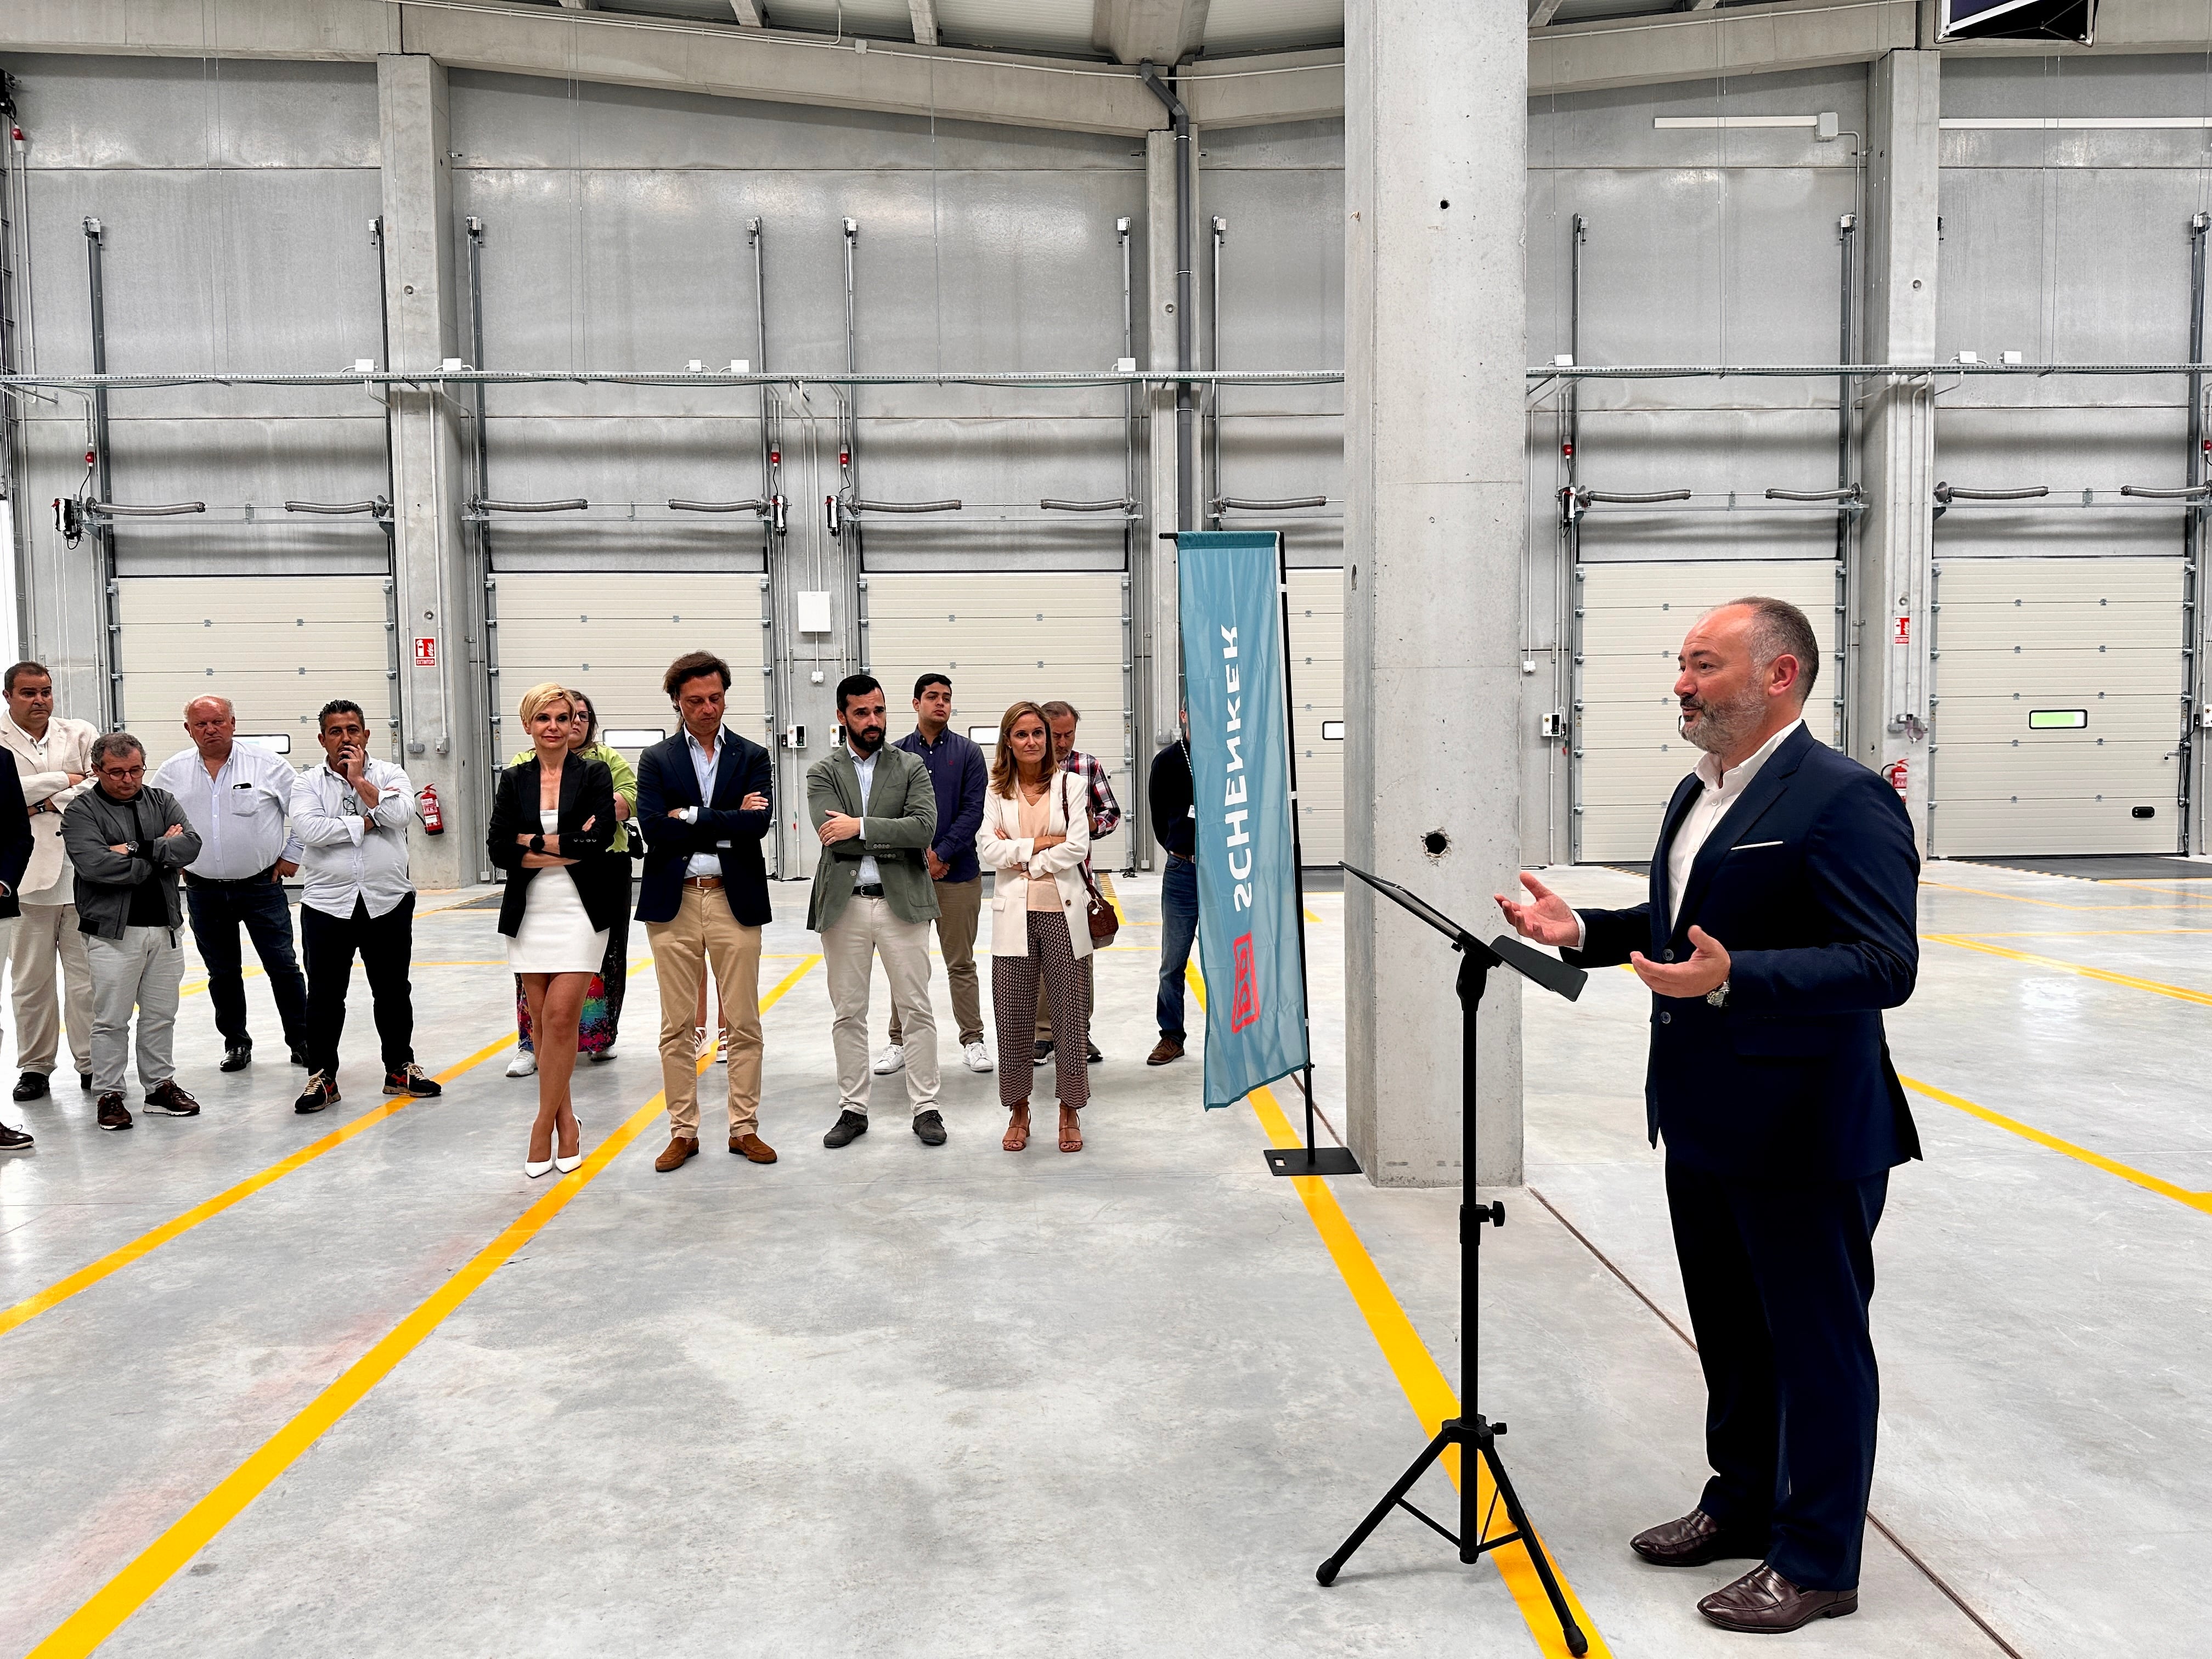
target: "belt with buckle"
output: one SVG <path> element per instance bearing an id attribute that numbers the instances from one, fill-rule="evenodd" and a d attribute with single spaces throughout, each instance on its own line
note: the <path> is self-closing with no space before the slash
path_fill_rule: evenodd
<path id="1" fill-rule="evenodd" d="M 718 876 L 684 877 L 682 885 L 708 890 L 720 890 L 723 885 L 723 879 Z"/>
<path id="2" fill-rule="evenodd" d="M 1186 862 L 1194 863 L 1194 859 L 1190 855 L 1179 853 L 1169 849 L 1166 855 L 1172 860 Z"/>
<path id="3" fill-rule="evenodd" d="M 268 884 L 274 872 L 274 865 L 246 878 L 217 878 L 201 876 L 187 870 L 179 872 L 185 885 L 194 887 L 225 887 Z"/>
<path id="4" fill-rule="evenodd" d="M 881 900 L 884 896 L 884 888 L 879 883 L 862 885 L 857 884 L 853 890 L 855 896 Z"/>

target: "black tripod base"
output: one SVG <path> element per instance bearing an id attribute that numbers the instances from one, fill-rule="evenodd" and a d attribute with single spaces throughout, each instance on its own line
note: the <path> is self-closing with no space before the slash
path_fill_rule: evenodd
<path id="1" fill-rule="evenodd" d="M 1494 1440 L 1506 1427 L 1478 1416 L 1445 1420 L 1434 1437 L 1336 1553 L 1317 1568 L 1316 1579 L 1324 1587 L 1333 1583 L 1344 1565 L 1395 1508 L 1401 1508 L 1454 1545 L 1462 1563 L 1474 1563 L 1483 1554 L 1511 1545 L 1522 1545 L 1542 1584 L 1571 1655 L 1586 1654 L 1588 1640 L 1574 1619 L 1548 1559 L 1538 1543 L 1498 1453 Z M 1493 1504 L 1503 1503 L 1510 1530 L 1496 1536 L 1487 1536 L 1488 1511 L 1476 1520 L 1476 1470 L 1462 1457 L 1461 1499 L 1461 1532 L 1456 1535 L 1407 1500 L 1408 1492 L 1449 1446 L 1471 1447 L 1489 1471 L 1496 1491 Z"/>
<path id="2" fill-rule="evenodd" d="M 1356 1158 L 1348 1149 L 1339 1147 L 1303 1148 L 1267 1148 L 1264 1154 L 1270 1172 L 1278 1176 L 1322 1176 L 1358 1175 L 1363 1171 Z"/>

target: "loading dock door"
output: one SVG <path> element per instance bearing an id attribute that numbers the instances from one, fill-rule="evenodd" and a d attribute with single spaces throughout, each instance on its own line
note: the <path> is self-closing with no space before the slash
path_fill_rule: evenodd
<path id="1" fill-rule="evenodd" d="M 1344 856 L 1343 755 L 1344 641 L 1342 570 L 1333 568 L 1291 569 L 1288 574 L 1290 623 L 1288 641 L 1297 754 L 1300 838 L 1304 866 L 1334 867 Z"/>
<path id="2" fill-rule="evenodd" d="M 641 749 L 675 732 L 678 724 L 661 681 L 670 662 L 694 648 L 711 650 L 728 662 L 732 672 L 725 717 L 730 729 L 772 749 L 765 722 L 763 594 L 757 573 L 501 573 L 496 586 L 497 667 L 491 694 L 495 757 L 500 763 L 530 744 L 517 713 L 520 697 L 532 686 L 551 680 L 591 697 L 604 734 L 635 763 Z"/>
<path id="3" fill-rule="evenodd" d="M 1573 727 L 1574 858 L 1579 861 L 1645 861 L 1652 856 L 1666 803 L 1701 753 L 1680 735 L 1674 691 L 1680 645 L 1690 625 L 1704 611 L 1741 596 L 1760 595 L 1786 599 L 1803 611 L 1822 643 L 1824 661 L 1807 710 L 1808 726 L 1822 742 L 1837 743 L 1839 623 L 1837 566 L 1830 560 L 1790 561 L 1607 562 L 1585 563 L 1577 586 L 1577 696 Z"/>
<path id="4" fill-rule="evenodd" d="M 914 681 L 925 671 L 942 672 L 953 682 L 953 730 L 974 733 L 989 757 L 1003 712 L 1016 701 L 1066 701 L 1081 712 L 1077 744 L 1104 765 L 1127 819 L 1143 778 L 1132 776 L 1130 717 L 1127 704 L 1123 577 L 1114 572 L 1008 572 L 1001 573 L 872 573 L 866 579 L 866 661 L 885 689 L 891 739 L 914 730 L 910 707 Z M 1101 843 L 1092 860 L 1096 869 L 1124 867 L 1130 832 L 1123 828 Z"/>
<path id="5" fill-rule="evenodd" d="M 2179 837 L 2178 740 L 2186 673 L 2183 647 L 2183 569 L 2179 558 L 1943 558 L 1936 578 L 1930 848 L 1945 855 L 2029 855 L 2176 852 Z"/>
<path id="6" fill-rule="evenodd" d="M 233 700 L 240 736 L 270 740 L 296 769 L 319 763 L 323 756 L 315 740 L 317 711 L 327 702 L 343 697 L 362 706 L 372 732 L 391 730 L 392 688 L 386 581 L 380 576 L 226 577 L 125 577 L 118 580 L 119 709 L 124 722 L 147 746 L 149 769 L 188 746 L 181 710 L 191 698 L 214 693 Z"/>

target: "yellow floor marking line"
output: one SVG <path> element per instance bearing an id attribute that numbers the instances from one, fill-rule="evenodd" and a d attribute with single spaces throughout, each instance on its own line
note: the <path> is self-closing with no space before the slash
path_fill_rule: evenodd
<path id="1" fill-rule="evenodd" d="M 2143 937 L 2212 933 L 2212 928 L 2175 927 L 2130 929 L 2098 929 L 1999 932 L 1977 931 L 1954 933 L 1947 937 L 1966 939 L 2057 939 L 2105 937 Z M 1923 933 L 1923 938 L 1940 937 Z"/>
<path id="2" fill-rule="evenodd" d="M 2212 993 L 2203 992 L 1985 943 L 1964 935 L 1930 933 L 1921 936 L 1928 941 L 2069 973 L 2096 981 L 2162 995 L 2201 1006 L 2212 1006 Z"/>
<path id="3" fill-rule="evenodd" d="M 658 1093 L 595 1147 L 578 1170 L 559 1178 L 500 1235 L 410 1312 L 391 1331 L 32 1650 L 34 1659 L 90 1654 L 432 1333 L 453 1312 L 583 1191 L 664 1110 L 665 1093 Z M 760 1000 L 763 1014 L 821 959 L 811 956 Z M 703 1076 L 712 1055 L 702 1058 L 699 1069 Z"/>
<path id="4" fill-rule="evenodd" d="M 1918 884 L 1923 887 L 1985 896 L 2046 908 L 2108 913 L 2130 911 L 2140 914 L 2157 914 L 2148 907 L 2078 904 L 1989 890 L 1978 889 L 1924 879 Z"/>
<path id="5" fill-rule="evenodd" d="M 2147 881 L 2109 881 L 2100 884 L 2141 891 L 2172 894 L 2191 897 L 2212 898 L 2212 894 L 2201 886 L 2180 886 Z"/>
<path id="6" fill-rule="evenodd" d="M 1306 921 L 1316 925 L 1320 925 L 1322 919 L 1309 908 L 1305 908 L 1303 912 Z"/>
<path id="7" fill-rule="evenodd" d="M 2048 1133 L 2023 1122 L 1911 1078 L 1900 1076 L 1900 1081 L 1910 1090 L 2029 1140 L 2123 1179 L 2146 1190 L 2208 1214 L 2212 1214 L 2212 1193 L 2194 1192 Z"/>
<path id="8" fill-rule="evenodd" d="M 404 1096 L 390 1098 L 350 1121 L 97 1260 L 31 1297 L 0 1310 L 1 1335 L 86 1290 L 278 1180 L 319 1158 L 416 1102 L 416 1097 Z M 511 1032 L 436 1076 L 436 1082 L 445 1085 L 504 1051 L 516 1041 Z"/>
<path id="9" fill-rule="evenodd" d="M 208 977 L 204 976 L 196 980 L 185 981 L 179 988 L 179 997 L 187 997 L 200 994 L 206 990 L 210 981 Z M 264 970 L 258 967 L 242 969 L 241 980 L 265 976 Z"/>
<path id="10" fill-rule="evenodd" d="M 1426 1436 L 1434 1437 L 1443 1421 L 1459 1413 L 1457 1396 L 1340 1206 L 1324 1177 L 1289 1177 Z M 1527 1551 L 1509 1548 L 1486 1555 L 1505 1583 L 1542 1654 L 1566 1659 L 1567 1652 L 1556 1619 Z M 1262 1087 L 1247 1097 L 1261 1127 L 1275 1147 L 1295 1147 L 1304 1145 L 1269 1089 Z M 1609 1657 L 1611 1652 L 1555 1558 L 1546 1553 L 1573 1613 L 1589 1641 L 1589 1655 Z M 1493 1508 L 1494 1487 L 1486 1468 L 1478 1461 L 1478 1507 L 1503 1530 L 1510 1529 L 1501 1504 Z M 1456 1488 L 1462 1480 L 1459 1449 L 1448 1448 L 1438 1461 Z M 1203 981 L 1195 969 L 1186 968 L 1186 980 L 1202 1012 L 1206 1005 Z"/>

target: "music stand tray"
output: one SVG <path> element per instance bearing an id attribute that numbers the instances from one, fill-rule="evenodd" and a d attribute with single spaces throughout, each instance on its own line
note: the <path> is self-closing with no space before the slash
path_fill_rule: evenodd
<path id="1" fill-rule="evenodd" d="M 1343 1544 L 1316 1571 L 1317 1581 L 1326 1587 L 1394 1508 L 1401 1508 L 1455 1546 L 1462 1563 L 1474 1563 L 1483 1553 L 1516 1544 L 1523 1545 L 1550 1602 L 1570 1654 L 1584 1655 L 1589 1645 L 1504 1468 L 1495 1442 L 1506 1432 L 1506 1424 L 1488 1420 L 1474 1409 L 1478 1376 L 1479 1247 L 1483 1225 L 1504 1225 L 1503 1201 L 1462 1208 L 1463 1376 L 1459 1417 L 1443 1422 L 1430 1443 Z M 1472 1194 L 1476 1164 L 1477 1017 L 1491 969 L 1504 966 L 1571 1001 L 1577 999 L 1588 978 L 1584 971 L 1519 940 L 1502 935 L 1487 943 L 1403 886 L 1344 863 L 1340 866 L 1447 937 L 1462 959 L 1455 987 L 1462 1007 L 1462 1180 Z M 1413 1486 L 1449 1446 L 1462 1448 L 1458 1532 L 1455 1534 L 1407 1500 Z M 1492 1504 L 1504 1504 L 1510 1529 L 1494 1537 L 1487 1535 L 1490 1510 L 1478 1514 L 1478 1469 L 1463 1454 L 1470 1449 L 1490 1474 L 1496 1491 Z"/>

